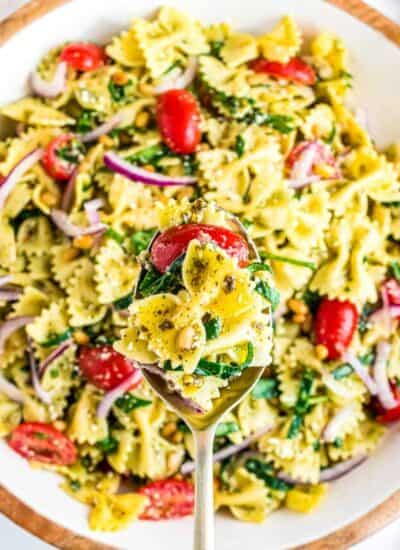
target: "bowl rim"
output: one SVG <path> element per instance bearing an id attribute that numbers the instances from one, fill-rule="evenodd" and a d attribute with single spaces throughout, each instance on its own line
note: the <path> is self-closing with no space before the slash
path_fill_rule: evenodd
<path id="1" fill-rule="evenodd" d="M 0 512 L 9 518 L 13 522 L 42 540 L 63 550 L 117 550 L 116 548 L 77 534 L 72 531 L 37 513 L 0 484 Z M 400 489 L 379 505 L 355 521 L 319 539 L 305 545 L 299 546 L 293 550 L 344 550 L 374 534 L 400 517 Z M 400 25 L 367 4 L 362 0 L 321 0 L 329 3 L 372 28 L 400 47 Z M 35 21 L 72 0 L 31 0 L 0 23 L 0 47 L 10 40 L 13 36 Z"/>

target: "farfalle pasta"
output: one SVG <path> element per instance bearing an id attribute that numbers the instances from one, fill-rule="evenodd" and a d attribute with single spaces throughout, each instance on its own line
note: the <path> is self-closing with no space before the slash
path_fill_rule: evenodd
<path id="1" fill-rule="evenodd" d="M 378 151 L 359 111 L 353 112 L 346 101 L 354 84 L 348 52 L 341 39 L 326 31 L 305 42 L 299 26 L 289 15 L 257 36 L 222 23 L 208 26 L 171 7 L 164 7 L 150 20 L 139 18 L 104 45 L 69 43 L 55 47 L 37 63 L 31 95 L 1 107 L 0 113 L 15 123 L 15 132 L 0 141 L 0 433 L 17 452 L 64 477 L 63 490 L 89 507 L 89 525 L 94 530 L 115 531 L 138 519 L 164 519 L 189 514 L 193 508 L 193 484 L 189 473 L 195 449 L 189 428 L 154 394 L 136 365 L 162 365 L 171 387 L 206 410 L 231 380 L 220 375 L 256 365 L 268 366 L 252 392 L 218 425 L 215 449 L 227 451 L 228 458 L 215 464 L 216 508 L 228 508 L 238 520 L 260 522 L 281 506 L 303 514 L 312 511 L 330 491 L 326 482 L 362 463 L 378 446 L 388 423 L 400 417 L 399 325 L 400 287 L 400 148 Z M 261 259 L 241 265 L 211 239 L 192 239 L 174 264 L 158 267 L 149 261 L 149 246 L 170 228 L 191 223 L 226 227 L 226 215 L 235 215 L 254 242 Z M 169 99 L 187 110 L 191 132 L 182 137 L 177 124 L 168 125 L 163 114 Z M 177 340 L 188 326 L 193 344 L 178 350 Z M 179 508 L 167 498 L 179 490 L 186 506 Z M 248 446 L 238 454 L 237 444 Z"/>

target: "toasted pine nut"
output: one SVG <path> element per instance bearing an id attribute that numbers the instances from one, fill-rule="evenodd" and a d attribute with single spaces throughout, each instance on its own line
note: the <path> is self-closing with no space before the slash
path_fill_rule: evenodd
<path id="1" fill-rule="evenodd" d="M 78 249 L 73 247 L 72 247 L 65 249 L 62 255 L 65 262 L 66 261 L 67 262 L 72 261 L 78 257 L 80 253 Z"/>
<path id="2" fill-rule="evenodd" d="M 178 444 L 182 442 L 184 437 L 182 432 L 178 431 L 176 431 L 171 438 L 171 441 L 176 444 Z"/>
<path id="3" fill-rule="evenodd" d="M 308 312 L 308 308 L 306 304 L 302 301 L 297 299 L 290 299 L 288 302 L 288 306 L 290 310 L 299 315 L 306 315 Z"/>
<path id="4" fill-rule="evenodd" d="M 114 140 L 110 137 L 106 135 L 102 135 L 99 139 L 99 143 L 105 147 L 110 147 L 110 148 L 114 146 Z"/>
<path id="5" fill-rule="evenodd" d="M 144 165 L 143 168 L 148 171 L 150 172 L 154 172 L 156 171 L 154 167 L 154 166 L 147 164 L 149 165 Z"/>
<path id="6" fill-rule="evenodd" d="M 43 203 L 50 207 L 55 206 L 58 202 L 58 197 L 53 194 L 49 192 L 44 192 L 41 196 L 41 201 L 42 199 Z"/>
<path id="7" fill-rule="evenodd" d="M 141 111 L 136 117 L 135 122 L 135 126 L 139 128 L 143 128 L 147 127 L 148 123 L 149 123 L 150 117 L 149 113 L 146 111 Z"/>
<path id="8" fill-rule="evenodd" d="M 73 243 L 74 247 L 86 250 L 86 249 L 90 249 L 93 245 L 94 240 L 92 236 L 88 235 L 81 235 L 83 236 L 76 237 L 74 238 Z"/>
<path id="9" fill-rule="evenodd" d="M 168 438 L 174 434 L 177 430 L 177 427 L 176 422 L 174 422 L 170 421 L 172 422 L 168 422 L 162 427 L 161 431 L 161 435 L 166 438 Z"/>
<path id="10" fill-rule="evenodd" d="M 112 76 L 112 79 L 115 84 L 119 86 L 124 86 L 128 83 L 129 79 L 127 75 L 122 71 L 118 70 L 120 71 L 116 71 Z"/>
<path id="11" fill-rule="evenodd" d="M 193 346 L 194 341 L 195 333 L 194 329 L 190 326 L 188 326 L 181 330 L 177 338 L 177 345 L 180 350 L 187 351 L 191 350 Z"/>
<path id="12" fill-rule="evenodd" d="M 173 452 L 168 455 L 167 460 L 167 466 L 170 473 L 174 473 L 177 472 L 181 464 L 182 460 L 182 454 L 178 452 Z"/>
<path id="13" fill-rule="evenodd" d="M 303 324 L 306 319 L 306 316 L 304 315 L 297 314 L 293 316 L 292 321 L 297 324 Z"/>
<path id="14" fill-rule="evenodd" d="M 88 344 L 90 340 L 88 335 L 83 331 L 82 330 L 78 330 L 74 332 L 73 337 L 76 343 L 80 345 L 86 345 Z"/>
<path id="15" fill-rule="evenodd" d="M 323 345 L 320 344 L 315 347 L 315 352 L 318 359 L 322 361 L 327 358 L 328 354 L 328 349 Z"/>
<path id="16" fill-rule="evenodd" d="M 308 333 L 311 331 L 312 327 L 312 317 L 311 315 L 307 315 L 301 327 L 301 328 L 304 333 Z"/>

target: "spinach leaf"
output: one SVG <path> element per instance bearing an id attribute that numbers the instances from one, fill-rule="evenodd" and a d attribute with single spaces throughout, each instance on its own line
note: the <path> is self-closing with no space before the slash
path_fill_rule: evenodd
<path id="1" fill-rule="evenodd" d="M 218 337 L 221 331 L 222 326 L 221 324 L 221 320 L 218 318 L 210 318 L 210 319 L 204 322 L 203 322 L 206 334 L 206 337 L 207 341 L 210 340 L 214 339 Z"/>
<path id="2" fill-rule="evenodd" d="M 238 135 L 236 138 L 235 145 L 235 151 L 237 154 L 240 159 L 243 155 L 244 155 L 246 147 L 246 143 L 245 140 L 242 135 Z"/>
<path id="3" fill-rule="evenodd" d="M 248 345 L 247 355 L 245 361 L 239 365 L 232 365 L 200 359 L 200 360 L 194 372 L 194 374 L 201 376 L 216 376 L 225 379 L 240 375 L 244 369 L 250 365 L 254 357 L 254 348 L 253 344 L 249 342 Z"/>
<path id="4" fill-rule="evenodd" d="M 316 267 L 315 263 L 296 259 L 278 255 L 269 253 L 267 252 L 261 252 L 261 257 L 264 259 L 279 261 L 307 268 L 311 270 L 315 270 L 317 268 Z"/>
<path id="5" fill-rule="evenodd" d="M 157 144 L 141 150 L 136 153 L 124 159 L 132 164 L 143 165 L 149 164 L 154 166 L 164 157 L 170 155 L 170 151 L 166 146 L 162 144 Z"/>
<path id="6" fill-rule="evenodd" d="M 108 89 L 112 98 L 115 103 L 121 103 L 125 102 L 128 98 L 129 93 L 128 92 L 132 85 L 132 80 L 130 79 L 127 83 L 123 85 L 119 85 L 115 83 L 111 78 L 108 85 Z"/>
<path id="7" fill-rule="evenodd" d="M 135 232 L 131 237 L 131 242 L 135 255 L 139 255 L 142 251 L 147 250 L 148 246 L 156 231 L 155 229 L 146 229 L 148 230 L 143 230 Z"/>
<path id="8" fill-rule="evenodd" d="M 209 55 L 210 55 L 219 59 L 221 59 L 221 51 L 224 45 L 225 44 L 223 40 L 215 40 L 210 42 L 210 48 Z"/>
<path id="9" fill-rule="evenodd" d="M 265 271 L 271 272 L 272 271 L 269 265 L 259 262 L 253 262 L 247 266 L 247 269 L 252 273 L 256 272 Z"/>
<path id="10" fill-rule="evenodd" d="M 140 398 L 128 392 L 123 396 L 121 398 L 117 399 L 115 403 L 117 407 L 127 414 L 133 410 L 139 408 L 149 406 L 153 401 Z"/>
<path id="11" fill-rule="evenodd" d="M 131 293 L 113 302 L 113 307 L 114 305 L 115 310 L 120 311 L 126 310 L 132 304 L 133 300 L 133 293 Z"/>
<path id="12" fill-rule="evenodd" d="M 400 282 L 400 263 L 395 261 L 394 261 L 390 263 L 390 272 L 393 277 L 398 281 Z"/>
<path id="13" fill-rule="evenodd" d="M 278 380 L 274 378 L 264 378 L 259 380 L 253 390 L 251 394 L 254 399 L 271 399 L 279 396 L 279 387 Z"/>
<path id="14" fill-rule="evenodd" d="M 16 216 L 10 220 L 10 224 L 14 229 L 17 232 L 21 224 L 28 219 L 35 218 L 41 216 L 42 214 L 41 210 L 38 208 L 33 208 L 31 209 L 27 209 L 23 210 Z"/>
<path id="15" fill-rule="evenodd" d="M 191 433 L 191 431 L 190 429 L 184 421 L 180 420 L 179 420 L 177 424 L 177 428 L 180 432 L 185 433 Z"/>
<path id="16" fill-rule="evenodd" d="M 98 121 L 98 113 L 93 110 L 83 110 L 80 115 L 77 121 L 76 128 L 77 132 L 83 134 L 88 132 L 92 130 L 96 125 Z"/>
<path id="17" fill-rule="evenodd" d="M 295 413 L 291 424 L 288 431 L 287 438 L 292 439 L 297 436 L 301 428 L 305 414 L 308 412 L 311 406 L 310 399 L 314 381 L 314 375 L 313 371 L 306 369 L 304 372 L 301 382 L 298 398 L 295 407 Z"/>
<path id="18" fill-rule="evenodd" d="M 67 340 L 71 337 L 73 333 L 72 329 L 68 328 L 65 332 L 58 334 L 50 334 L 47 340 L 43 342 L 40 343 L 41 346 L 46 347 L 51 347 L 56 346 Z"/>
<path id="19" fill-rule="evenodd" d="M 184 255 L 176 260 L 170 267 L 166 273 L 162 274 L 157 271 L 154 267 L 148 271 L 140 283 L 139 282 L 138 292 L 142 297 L 146 297 L 163 292 L 167 292 L 176 293 L 182 286 L 182 280 L 181 271 Z"/>
<path id="20" fill-rule="evenodd" d="M 184 173 L 187 176 L 192 176 L 196 174 L 199 165 L 195 155 L 193 154 L 191 155 L 185 155 L 182 157 L 182 161 Z"/>
<path id="21" fill-rule="evenodd" d="M 308 308 L 312 314 L 315 314 L 317 310 L 322 299 L 318 292 L 307 289 L 304 293 L 302 297 L 302 300 L 307 304 Z"/>
<path id="22" fill-rule="evenodd" d="M 347 377 L 353 373 L 354 371 L 353 367 L 349 364 L 344 364 L 337 367 L 337 368 L 332 371 L 332 375 L 335 380 L 340 380 Z"/>
<path id="23" fill-rule="evenodd" d="M 216 429 L 216 437 L 224 437 L 232 433 L 238 432 L 239 430 L 239 425 L 235 422 L 221 422 L 223 423 L 219 423 Z"/>
<path id="24" fill-rule="evenodd" d="M 110 436 L 104 439 L 97 442 L 96 445 L 97 448 L 105 453 L 106 455 L 114 453 L 117 451 L 119 445 L 117 440 L 114 437 Z"/>
<path id="25" fill-rule="evenodd" d="M 258 478 L 262 480 L 267 486 L 274 490 L 286 492 L 293 488 L 293 485 L 281 480 L 273 475 L 273 470 L 271 465 L 255 458 L 251 458 L 246 461 L 245 466 L 248 472 L 254 474 Z"/>
<path id="26" fill-rule="evenodd" d="M 333 125 L 330 133 L 323 141 L 329 145 L 333 143 L 337 133 L 337 130 L 335 125 Z"/>
<path id="27" fill-rule="evenodd" d="M 271 305 L 272 311 L 275 311 L 280 301 L 280 297 L 279 293 L 276 289 L 272 287 L 265 281 L 259 280 L 255 286 L 255 290 L 262 296 L 269 301 Z"/>
<path id="28" fill-rule="evenodd" d="M 104 234 L 105 237 L 108 237 L 112 239 L 121 245 L 124 241 L 125 240 L 125 236 L 117 231 L 111 227 L 109 227 Z"/>
<path id="29" fill-rule="evenodd" d="M 371 314 L 376 308 L 376 306 L 369 304 L 365 304 L 362 309 L 361 315 L 359 317 L 358 327 L 358 331 L 362 334 L 363 334 L 368 331 L 369 325 L 369 318 Z"/>

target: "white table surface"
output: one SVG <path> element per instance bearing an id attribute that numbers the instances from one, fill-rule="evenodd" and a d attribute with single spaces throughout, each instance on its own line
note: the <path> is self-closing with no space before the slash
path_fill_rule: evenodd
<path id="1" fill-rule="evenodd" d="M 12 523 L 6 518 L 0 515 L 0 550 L 50 550 L 54 548 L 42 542 L 24 531 Z M 400 546 L 400 519 L 370 538 L 366 541 L 355 546 L 353 550 L 399 550 Z M 400 0 L 367 0 L 369 4 L 375 7 L 393 19 L 400 22 Z M 26 2 L 26 0 L 0 0 L 0 19 L 6 16 Z"/>

